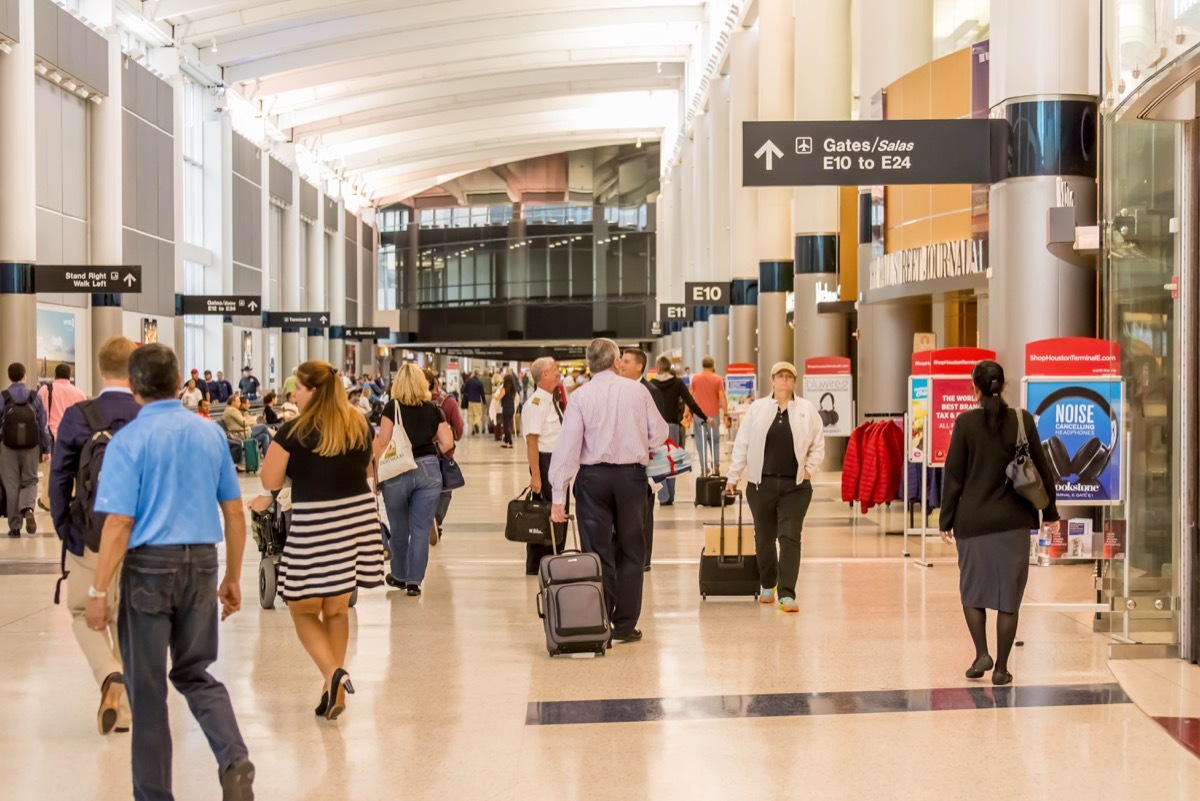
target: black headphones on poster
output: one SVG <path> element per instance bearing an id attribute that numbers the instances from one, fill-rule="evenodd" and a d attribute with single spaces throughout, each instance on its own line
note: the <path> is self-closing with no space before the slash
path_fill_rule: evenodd
<path id="1" fill-rule="evenodd" d="M 1108 466 L 1118 441 L 1118 424 L 1115 413 L 1108 400 L 1093 390 L 1079 387 L 1068 387 L 1051 392 L 1039 405 L 1034 413 L 1035 421 L 1055 403 L 1066 398 L 1076 398 L 1091 401 L 1100 407 L 1109 417 L 1112 431 L 1111 444 L 1107 447 L 1096 437 L 1089 438 L 1072 456 L 1058 436 L 1053 436 L 1043 442 L 1043 448 L 1053 472 L 1059 480 L 1068 480 L 1071 475 L 1077 476 L 1077 483 L 1094 483 Z"/>
<path id="2" fill-rule="evenodd" d="M 839 416 L 835 408 L 835 399 L 831 392 L 825 392 L 820 398 L 818 404 L 819 408 L 818 413 L 824 427 L 836 425 L 839 421 Z M 824 408 L 825 398 L 829 399 L 830 406 L 829 410 Z"/>

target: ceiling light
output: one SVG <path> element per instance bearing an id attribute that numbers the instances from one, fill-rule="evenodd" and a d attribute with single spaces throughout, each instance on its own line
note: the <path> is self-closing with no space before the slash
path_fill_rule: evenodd
<path id="1" fill-rule="evenodd" d="M 43 76 L 47 74 L 48 70 L 45 64 L 38 62 L 34 68 L 38 75 Z"/>
<path id="2" fill-rule="evenodd" d="M 6 41 L 0 41 L 0 50 L 6 54 L 12 54 L 12 47 L 10 42 Z"/>
<path id="3" fill-rule="evenodd" d="M 101 96 L 97 94 L 93 94 L 89 99 L 98 106 L 103 102 Z"/>
<path id="4" fill-rule="evenodd" d="M 215 37 L 213 37 L 211 45 L 211 53 L 218 53 L 218 46 Z"/>
<path id="5" fill-rule="evenodd" d="M 85 100 L 89 98 L 90 94 L 89 90 L 83 87 L 80 87 L 77 92 L 80 97 Z"/>
<path id="6" fill-rule="evenodd" d="M 642 148 L 643 144 L 642 139 L 640 136 L 637 139 L 636 144 L 636 148 Z"/>
<path id="7" fill-rule="evenodd" d="M 662 62 L 658 61 L 656 66 L 657 68 L 657 73 L 660 74 L 662 73 Z"/>
<path id="8" fill-rule="evenodd" d="M 61 83 L 63 79 L 61 74 L 56 71 L 52 71 L 48 77 L 56 83 Z"/>
<path id="9" fill-rule="evenodd" d="M 78 88 L 78 84 L 77 84 L 72 80 L 67 80 L 64 85 L 67 90 L 74 92 Z"/>

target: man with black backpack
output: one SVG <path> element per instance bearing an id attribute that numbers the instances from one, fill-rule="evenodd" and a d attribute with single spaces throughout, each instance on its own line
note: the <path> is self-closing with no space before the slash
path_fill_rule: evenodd
<path id="1" fill-rule="evenodd" d="M 52 447 L 50 434 L 47 425 L 47 411 L 41 400 L 25 385 L 26 369 L 22 363 L 12 363 L 7 370 L 11 386 L 0 394 L 0 477 L 7 502 L 6 512 L 10 537 L 19 537 L 22 520 L 29 534 L 36 533 L 34 509 L 38 494 L 38 473 L 39 461 L 49 461 Z"/>
<path id="2" fill-rule="evenodd" d="M 103 344 L 97 358 L 104 387 L 97 398 L 67 407 L 60 422 L 50 473 L 51 510 L 56 530 L 63 544 L 63 566 L 67 589 L 67 604 L 73 620 L 73 632 L 102 690 L 97 719 L 99 733 L 129 731 L 131 717 L 124 691 L 124 677 L 117 636 L 118 570 L 107 590 L 110 624 L 98 631 L 89 628 L 84 617 L 98 560 L 98 552 L 105 515 L 94 513 L 95 494 L 105 450 L 113 434 L 137 416 L 140 406 L 131 393 L 128 370 L 129 356 L 138 346 L 124 337 L 112 337 Z"/>

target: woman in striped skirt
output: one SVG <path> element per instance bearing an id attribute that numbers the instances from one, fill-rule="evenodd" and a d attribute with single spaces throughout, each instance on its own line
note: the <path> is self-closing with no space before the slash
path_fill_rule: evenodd
<path id="1" fill-rule="evenodd" d="M 371 438 L 366 420 L 350 403 L 332 365 L 310 360 L 299 367 L 294 395 L 301 414 L 280 428 L 260 471 L 265 490 L 281 490 L 287 478 L 292 480 L 292 518 L 280 563 L 281 595 L 287 603 L 300 640 L 324 677 L 324 691 L 316 714 L 335 720 L 346 707 L 346 694 L 355 692 L 345 669 L 349 627 L 348 613 L 350 596 L 355 587 L 374 587 L 383 584 L 385 559 L 376 500 L 367 482 L 372 463 Z"/>

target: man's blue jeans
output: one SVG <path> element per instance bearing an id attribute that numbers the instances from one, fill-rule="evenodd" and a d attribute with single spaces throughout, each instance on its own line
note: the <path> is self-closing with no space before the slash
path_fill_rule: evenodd
<path id="1" fill-rule="evenodd" d="M 423 582 L 428 562 L 430 534 L 442 490 L 441 468 L 437 456 L 424 456 L 417 459 L 415 469 L 394 478 L 381 485 L 391 539 L 388 545 L 391 555 L 391 574 L 399 583 L 419 585 Z"/>
<path id="2" fill-rule="evenodd" d="M 216 756 L 219 774 L 248 755 L 226 688 L 207 671 L 218 655 L 218 559 L 215 545 L 140 547 L 127 552 L 121 577 L 118 636 L 132 716 L 131 743 L 134 798 L 138 801 L 172 801 L 172 749 L 167 702 L 167 679 L 183 695 Z"/>
<path id="3" fill-rule="evenodd" d="M 709 452 L 711 444 L 712 471 L 714 474 L 719 472 L 720 450 L 720 429 L 719 424 L 712 422 L 717 418 L 713 417 L 708 422 L 693 420 L 693 432 L 695 437 L 699 463 L 702 475 L 710 475 L 709 462 Z"/>
<path id="4" fill-rule="evenodd" d="M 674 502 L 675 498 L 675 478 L 667 478 L 663 480 L 663 484 L 658 493 L 658 497 L 660 504 L 669 504 Z M 668 423 L 668 427 L 669 431 L 668 436 L 674 442 L 679 443 L 680 425 L 673 423 Z"/>

